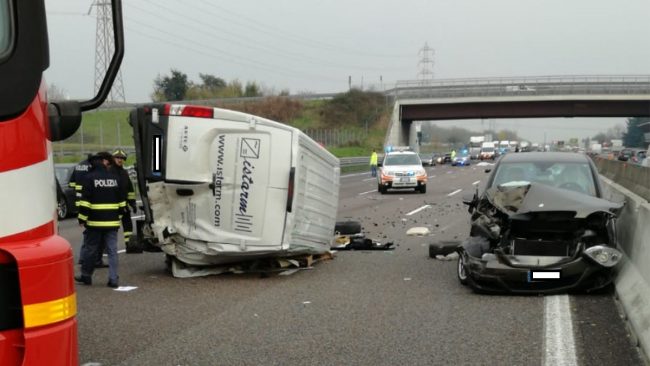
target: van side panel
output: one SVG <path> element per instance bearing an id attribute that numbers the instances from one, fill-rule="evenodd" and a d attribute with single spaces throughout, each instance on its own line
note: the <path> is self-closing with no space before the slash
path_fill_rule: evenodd
<path id="1" fill-rule="evenodd" d="M 277 219 L 284 221 L 288 182 L 291 160 L 291 130 L 257 123 L 253 129 L 246 122 L 186 117 L 170 117 L 168 122 L 165 198 L 168 202 L 167 209 L 160 207 L 158 211 L 170 211 L 169 218 L 165 225 L 184 240 L 176 240 L 176 245 L 183 245 L 188 240 L 205 242 L 205 250 L 213 252 L 230 251 L 240 252 L 280 250 L 283 229 Z M 163 225 L 162 212 L 154 213 L 154 225 Z M 165 230 L 159 226 L 155 231 Z"/>
<path id="2" fill-rule="evenodd" d="M 339 183 L 340 171 L 339 160 L 300 131 L 296 131 L 294 136 L 295 186 L 295 193 L 292 212 L 288 215 L 284 243 L 285 247 L 291 251 L 308 251 L 314 253 L 321 253 L 329 249 L 334 238 L 333 233 L 338 207 Z"/>

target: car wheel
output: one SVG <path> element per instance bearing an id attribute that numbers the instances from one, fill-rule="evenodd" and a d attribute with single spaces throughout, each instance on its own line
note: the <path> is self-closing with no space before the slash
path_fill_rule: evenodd
<path id="1" fill-rule="evenodd" d="M 467 272 L 466 267 L 464 261 L 464 254 L 463 256 L 462 254 L 458 256 L 457 269 L 457 275 L 459 282 L 463 285 L 467 285 Z"/>
<path id="2" fill-rule="evenodd" d="M 423 185 L 419 187 L 419 192 L 422 194 L 426 193 L 426 185 Z"/>
<path id="3" fill-rule="evenodd" d="M 340 222 L 336 222 L 335 227 L 335 232 L 337 232 L 341 235 L 356 234 L 361 232 L 361 223 L 357 221 L 344 221 Z"/>
<path id="4" fill-rule="evenodd" d="M 59 220 L 62 220 L 66 218 L 68 214 L 68 206 L 66 201 L 64 197 L 60 197 L 58 200 L 57 205 L 57 215 Z"/>

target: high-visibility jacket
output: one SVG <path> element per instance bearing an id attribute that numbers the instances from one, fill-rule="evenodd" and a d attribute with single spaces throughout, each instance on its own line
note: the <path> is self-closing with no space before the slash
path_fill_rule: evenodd
<path id="1" fill-rule="evenodd" d="M 69 181 L 68 186 L 74 190 L 76 195 L 75 204 L 78 208 L 81 196 L 82 184 L 85 176 L 93 170 L 92 164 L 86 159 L 77 164 L 74 169 L 72 173 Z"/>
<path id="2" fill-rule="evenodd" d="M 82 191 L 81 198 L 79 202 L 79 210 L 78 219 L 80 223 L 85 225 L 86 228 L 101 229 L 118 229 L 121 224 L 121 216 L 126 207 L 126 202 L 124 192 L 119 185 L 119 177 L 115 174 L 109 171 L 102 165 L 97 165 L 91 172 L 86 175 L 82 183 Z"/>
<path id="3" fill-rule="evenodd" d="M 378 163 L 378 156 L 376 152 L 374 152 L 371 154 L 370 161 L 370 165 L 375 165 L 375 167 Z"/>

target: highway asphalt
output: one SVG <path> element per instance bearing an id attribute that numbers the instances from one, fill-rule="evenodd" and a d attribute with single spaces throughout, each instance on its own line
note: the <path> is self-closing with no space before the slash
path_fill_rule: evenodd
<path id="1" fill-rule="evenodd" d="M 367 236 L 382 242 L 393 241 L 396 247 L 395 251 L 338 251 L 334 260 L 317 263 L 311 270 L 303 270 L 288 276 L 225 275 L 185 279 L 173 278 L 165 272 L 164 257 L 161 253 L 120 254 L 120 283 L 138 288 L 129 292 L 117 292 L 105 287 L 107 269 L 98 269 L 92 287 L 77 285 L 80 364 L 123 365 L 491 365 L 642 365 L 643 361 L 625 325 L 612 293 L 553 297 L 480 295 L 459 284 L 456 278 L 456 262 L 428 259 L 428 243 L 446 240 L 462 240 L 469 232 L 468 215 L 460 200 L 463 195 L 472 193 L 487 177 L 484 166 L 452 167 L 447 165 L 427 168 L 430 177 L 427 194 L 398 190 L 380 196 L 375 181 L 367 173 L 342 176 L 338 220 L 350 218 L 361 221 Z M 76 256 L 82 231 L 71 218 L 60 223 L 60 234 L 71 240 Z M 426 237 L 407 236 L 406 231 L 413 227 L 428 227 L 432 234 Z M 565 302 L 554 309 L 557 298 Z"/>

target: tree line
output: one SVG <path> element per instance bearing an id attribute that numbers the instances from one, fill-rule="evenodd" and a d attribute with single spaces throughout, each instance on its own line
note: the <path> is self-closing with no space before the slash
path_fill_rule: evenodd
<path id="1" fill-rule="evenodd" d="M 168 101 L 191 100 L 242 97 L 256 97 L 277 94 L 270 90 L 264 91 L 262 86 L 256 82 L 250 81 L 243 83 L 237 79 L 229 81 L 211 74 L 199 73 L 200 82 L 191 81 L 184 72 L 172 68 L 169 75 L 158 75 L 154 81 L 153 90 L 151 97 L 153 101 L 157 102 Z M 278 93 L 281 95 L 289 95 L 287 90 Z"/>

